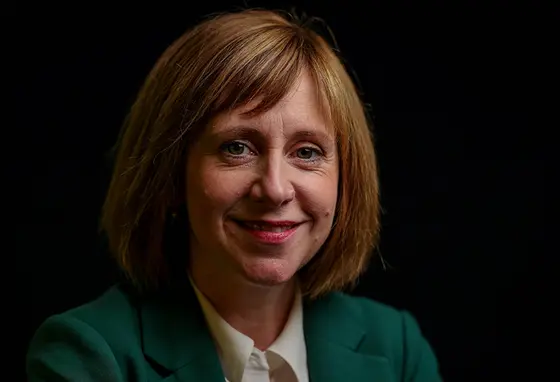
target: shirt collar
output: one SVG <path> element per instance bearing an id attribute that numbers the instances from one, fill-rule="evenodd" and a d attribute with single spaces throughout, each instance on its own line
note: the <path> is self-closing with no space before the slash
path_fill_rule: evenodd
<path id="1" fill-rule="evenodd" d="M 244 373 L 245 367 L 254 348 L 254 342 L 251 338 L 236 330 L 223 319 L 217 312 L 209 301 L 196 286 L 191 278 L 190 280 L 200 304 L 211 334 L 218 348 L 218 354 L 221 361 L 225 376 L 230 381 L 241 381 Z M 296 293 L 293 306 L 284 329 L 267 351 L 271 351 L 282 357 L 293 369 L 298 381 L 305 381 L 307 373 L 306 345 L 303 329 L 303 316 L 302 301 L 300 289 L 296 287 Z M 275 369 L 275 364 L 269 366 Z"/>
<path id="2" fill-rule="evenodd" d="M 298 381 L 306 381 L 307 369 L 307 361 L 306 357 L 307 353 L 303 328 L 303 314 L 301 293 L 297 287 L 293 306 L 286 324 L 280 335 L 267 350 L 275 352 L 283 358 L 293 369 Z"/>

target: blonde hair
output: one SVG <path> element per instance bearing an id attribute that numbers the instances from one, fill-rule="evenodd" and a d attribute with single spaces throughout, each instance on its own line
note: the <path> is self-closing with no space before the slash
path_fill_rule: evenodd
<path id="1" fill-rule="evenodd" d="M 270 109 L 287 93 L 303 68 L 311 74 L 324 100 L 324 105 L 335 131 L 339 156 L 339 195 L 332 231 L 318 254 L 298 272 L 304 296 L 315 298 L 328 292 L 352 286 L 365 269 L 378 240 L 379 216 L 378 180 L 374 148 L 364 107 L 352 81 L 334 50 L 323 38 L 304 23 L 281 13 L 262 10 L 245 10 L 240 12 L 219 15 L 204 21 L 188 31 L 168 47 L 149 74 L 138 95 L 123 126 L 118 144 L 114 170 L 102 212 L 101 227 L 107 234 L 110 250 L 131 281 L 140 288 L 157 288 L 170 281 L 173 271 L 169 253 L 164 249 L 170 213 L 183 200 L 187 151 L 207 122 L 220 113 L 246 104 L 255 99 L 261 100 L 253 112 L 258 113 Z"/>

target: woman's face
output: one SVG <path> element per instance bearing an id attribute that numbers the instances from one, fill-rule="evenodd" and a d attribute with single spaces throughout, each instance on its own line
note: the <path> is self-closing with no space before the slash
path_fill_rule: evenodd
<path id="1" fill-rule="evenodd" d="M 306 263 L 312 258 L 326 240 L 331 230 L 337 199 L 338 177 L 338 158 L 336 142 L 321 111 L 317 90 L 309 75 L 304 72 L 292 90 L 283 100 L 270 110 L 258 116 L 243 115 L 244 108 L 218 116 L 206 129 L 190 151 L 187 164 L 186 197 L 191 231 L 191 264 L 207 275 L 224 276 L 240 276 L 249 281 L 263 285 L 272 285 L 286 282 Z"/>

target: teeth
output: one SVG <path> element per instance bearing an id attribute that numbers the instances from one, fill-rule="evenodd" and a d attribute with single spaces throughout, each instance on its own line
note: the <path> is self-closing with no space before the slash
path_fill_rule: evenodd
<path id="1" fill-rule="evenodd" d="M 293 226 L 284 226 L 280 227 L 276 226 L 271 226 L 258 224 L 250 223 L 246 223 L 246 225 L 250 228 L 254 230 L 268 231 L 269 232 L 278 233 L 283 232 L 289 230 L 293 228 Z"/>

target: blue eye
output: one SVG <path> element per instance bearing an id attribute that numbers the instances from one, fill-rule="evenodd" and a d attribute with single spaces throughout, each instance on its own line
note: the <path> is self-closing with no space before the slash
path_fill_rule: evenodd
<path id="1" fill-rule="evenodd" d="M 227 154 L 235 156 L 238 156 L 246 154 L 245 150 L 249 148 L 244 144 L 240 142 L 231 142 L 222 146 L 222 150 L 226 151 Z"/>
<path id="2" fill-rule="evenodd" d="M 315 156 L 319 154 L 316 149 L 308 147 L 299 148 L 296 152 L 297 157 L 300 159 L 310 160 L 311 159 L 315 159 L 314 154 Z"/>

